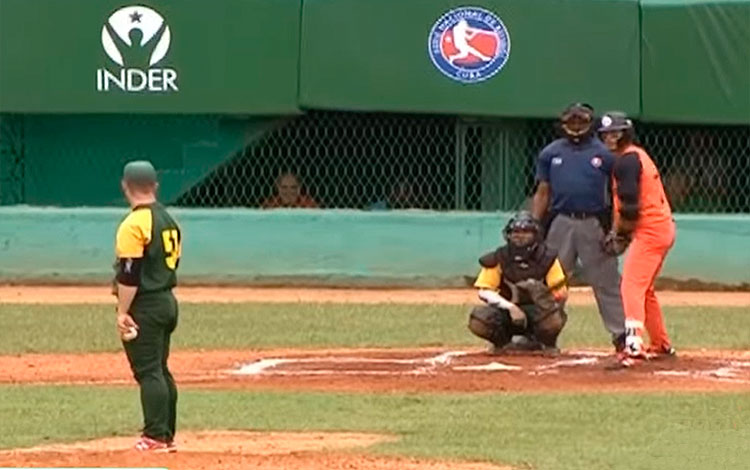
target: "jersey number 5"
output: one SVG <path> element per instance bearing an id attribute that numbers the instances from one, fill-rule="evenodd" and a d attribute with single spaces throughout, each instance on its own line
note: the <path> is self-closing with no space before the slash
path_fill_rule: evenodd
<path id="1" fill-rule="evenodd" d="M 170 269 L 175 270 L 181 254 L 181 243 L 179 231 L 175 229 L 170 229 L 162 231 L 162 238 L 165 252 L 167 256 L 165 259 L 167 265 Z"/>

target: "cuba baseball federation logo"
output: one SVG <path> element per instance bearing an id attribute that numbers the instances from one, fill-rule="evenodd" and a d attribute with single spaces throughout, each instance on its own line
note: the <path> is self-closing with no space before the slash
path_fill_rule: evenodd
<path id="1" fill-rule="evenodd" d="M 172 38 L 170 29 L 162 15 L 148 7 L 138 5 L 123 7 L 111 14 L 101 29 L 101 41 L 103 49 L 107 56 L 119 69 L 113 72 L 107 68 L 97 69 L 97 90 L 106 92 L 113 88 L 129 92 L 157 92 L 178 91 L 177 81 L 177 72 L 171 68 L 160 68 L 156 67 L 165 57 L 169 50 Z"/>
<path id="2" fill-rule="evenodd" d="M 461 7 L 449 11 L 437 20 L 430 31 L 428 43 L 428 52 L 433 63 L 438 70 L 451 79 L 464 83 L 476 83 L 484 81 L 494 76 L 505 66 L 510 54 L 510 39 L 508 31 L 501 19 L 494 13 L 480 7 Z"/>

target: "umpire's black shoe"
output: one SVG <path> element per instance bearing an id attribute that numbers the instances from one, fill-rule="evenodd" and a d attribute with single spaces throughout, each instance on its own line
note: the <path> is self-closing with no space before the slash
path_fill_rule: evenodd
<path id="1" fill-rule="evenodd" d="M 618 337 L 613 338 L 612 343 L 615 348 L 615 353 L 620 353 L 624 351 L 625 350 L 626 340 L 626 336 L 623 332 L 623 334 L 616 336 Z"/>

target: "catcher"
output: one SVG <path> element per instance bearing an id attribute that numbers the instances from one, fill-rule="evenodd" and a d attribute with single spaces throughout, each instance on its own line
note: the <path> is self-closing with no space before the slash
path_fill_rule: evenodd
<path id="1" fill-rule="evenodd" d="M 507 244 L 480 257 L 481 270 L 474 285 L 479 291 L 479 297 L 486 305 L 475 307 L 470 314 L 468 327 L 471 332 L 491 343 L 490 351 L 496 353 L 510 346 L 514 336 L 520 336 L 524 350 L 544 350 L 558 353 L 557 339 L 567 320 L 563 307 L 567 294 L 567 279 L 555 251 L 543 245 L 540 225 L 529 212 L 520 212 L 508 222 L 503 231 L 503 236 Z"/>

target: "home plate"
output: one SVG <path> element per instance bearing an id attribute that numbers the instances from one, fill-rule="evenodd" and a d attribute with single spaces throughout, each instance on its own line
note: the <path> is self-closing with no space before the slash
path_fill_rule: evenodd
<path id="1" fill-rule="evenodd" d="M 468 366 L 461 366 L 453 367 L 453 370 L 462 371 L 515 371 L 522 370 L 520 366 L 509 365 L 497 362 L 493 362 L 484 365 Z"/>

